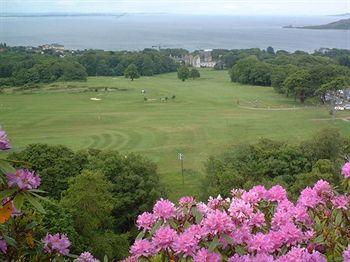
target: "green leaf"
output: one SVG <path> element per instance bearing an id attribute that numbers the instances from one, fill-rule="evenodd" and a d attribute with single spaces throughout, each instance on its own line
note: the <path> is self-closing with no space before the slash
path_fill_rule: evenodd
<path id="1" fill-rule="evenodd" d="M 163 222 L 162 220 L 159 220 L 153 227 L 150 232 L 151 235 L 155 235 L 153 234 L 159 229 Z"/>
<path id="2" fill-rule="evenodd" d="M 318 216 L 316 216 L 314 220 L 315 220 L 315 227 L 317 232 L 321 231 L 322 229 L 322 225 L 320 220 Z"/>
<path id="3" fill-rule="evenodd" d="M 178 225 L 172 220 L 170 220 L 169 223 L 173 229 L 176 229 L 174 230 L 178 229 Z"/>
<path id="4" fill-rule="evenodd" d="M 28 231 L 26 230 L 30 230 L 39 224 L 35 221 L 32 221 L 32 222 L 27 225 L 26 224 L 25 230 Z"/>
<path id="5" fill-rule="evenodd" d="M 142 231 L 137 235 L 136 240 L 140 240 L 141 239 L 145 236 L 145 233 L 146 232 Z"/>
<path id="6" fill-rule="evenodd" d="M 4 190 L 0 191 L 0 198 L 3 199 L 12 195 L 16 190 L 17 189 L 6 189 L 8 190 Z"/>
<path id="7" fill-rule="evenodd" d="M 53 204 L 51 200 L 50 199 L 37 194 L 31 191 L 29 191 L 34 197 L 39 198 L 39 199 L 49 203 Z"/>
<path id="8" fill-rule="evenodd" d="M 8 244 L 14 247 L 16 247 L 17 243 L 16 243 L 15 239 L 12 238 L 8 236 L 4 235 L 3 236 L 3 237 L 7 243 Z"/>
<path id="9" fill-rule="evenodd" d="M 43 207 L 40 203 L 41 202 L 38 202 L 36 198 L 35 198 L 31 195 L 30 194 L 26 194 L 26 199 L 34 206 L 37 211 L 44 214 L 46 213 Z"/>
<path id="10" fill-rule="evenodd" d="M 47 192 L 42 190 L 36 189 L 32 189 L 28 191 L 31 191 L 29 192 L 40 193 L 45 193 L 46 195 Z"/>
<path id="11" fill-rule="evenodd" d="M 210 251 L 214 251 L 220 244 L 218 237 L 219 236 L 215 236 L 215 237 L 211 243 L 210 242 L 209 249 Z"/>
<path id="12" fill-rule="evenodd" d="M 319 235 L 315 240 L 316 243 L 320 244 L 324 243 L 324 240 L 323 235 Z"/>
<path id="13" fill-rule="evenodd" d="M 77 258 L 80 256 L 73 254 L 69 254 L 65 256 L 67 256 L 68 257 L 73 258 Z"/>
<path id="14" fill-rule="evenodd" d="M 340 211 L 336 214 L 336 218 L 335 221 L 336 225 L 341 225 L 343 219 L 341 211 Z"/>
<path id="15" fill-rule="evenodd" d="M 245 252 L 245 248 L 239 245 L 235 247 L 236 254 L 237 253 L 241 255 L 244 255 L 246 251 Z"/>
<path id="16" fill-rule="evenodd" d="M 19 194 L 14 198 L 13 202 L 16 208 L 16 209 L 21 210 L 22 207 L 25 199 L 25 196 L 23 194 Z"/>
<path id="17" fill-rule="evenodd" d="M 9 163 L 10 162 L 8 162 L 4 160 L 0 160 L 0 170 L 4 173 L 6 174 L 11 173 L 15 173 L 16 171 L 16 169 L 12 167 Z"/>
<path id="18" fill-rule="evenodd" d="M 231 237 L 226 234 L 223 234 L 222 236 L 227 242 L 227 243 L 231 245 L 234 244 L 234 243 Z"/>
<path id="19" fill-rule="evenodd" d="M 200 213 L 196 207 L 194 207 L 193 206 L 192 211 L 195 217 L 196 224 L 200 224 L 203 218 L 203 216 L 201 212 Z"/>
<path id="20" fill-rule="evenodd" d="M 108 257 L 109 256 L 105 255 L 103 260 L 104 262 L 108 262 Z"/>

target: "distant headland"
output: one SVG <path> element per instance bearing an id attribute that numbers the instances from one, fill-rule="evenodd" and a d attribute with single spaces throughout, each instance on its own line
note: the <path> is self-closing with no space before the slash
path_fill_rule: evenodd
<path id="1" fill-rule="evenodd" d="M 331 30 L 329 29 L 338 30 L 350 30 L 350 18 L 346 19 L 342 19 L 338 21 L 322 25 L 308 26 L 304 26 L 298 27 L 291 25 L 285 26 L 282 28 L 287 28 L 306 29 L 314 29 Z"/>

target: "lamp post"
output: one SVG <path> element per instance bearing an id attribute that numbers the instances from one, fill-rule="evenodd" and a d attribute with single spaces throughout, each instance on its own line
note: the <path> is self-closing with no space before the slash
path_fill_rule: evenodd
<path id="1" fill-rule="evenodd" d="M 183 186 L 184 184 L 184 170 L 183 166 L 184 154 L 183 153 L 179 153 L 179 159 L 181 163 L 181 167 L 182 181 Z"/>

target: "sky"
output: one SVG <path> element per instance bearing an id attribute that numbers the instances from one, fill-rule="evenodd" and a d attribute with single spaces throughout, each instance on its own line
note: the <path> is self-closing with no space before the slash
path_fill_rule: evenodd
<path id="1" fill-rule="evenodd" d="M 294 16 L 301 15 L 329 15 L 350 12 L 350 0 L 0 0 L 0 13 L 22 13 L 73 12 L 92 13 L 90 12 L 107 13 L 160 13 L 193 14 L 234 15 L 290 15 Z"/>

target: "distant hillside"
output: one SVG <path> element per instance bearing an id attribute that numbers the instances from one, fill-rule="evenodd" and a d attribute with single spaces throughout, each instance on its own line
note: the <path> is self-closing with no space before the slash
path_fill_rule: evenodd
<path id="1" fill-rule="evenodd" d="M 328 24 L 315 26 L 311 26 L 295 27 L 291 25 L 283 27 L 285 28 L 289 28 L 308 29 L 326 29 L 345 30 L 350 30 L 350 18 L 348 19 L 344 19 L 334 22 Z"/>
<path id="2" fill-rule="evenodd" d="M 333 15 L 329 15 L 332 16 L 335 17 L 333 16 L 338 17 L 350 17 L 350 12 L 346 13 L 339 14 Z"/>

